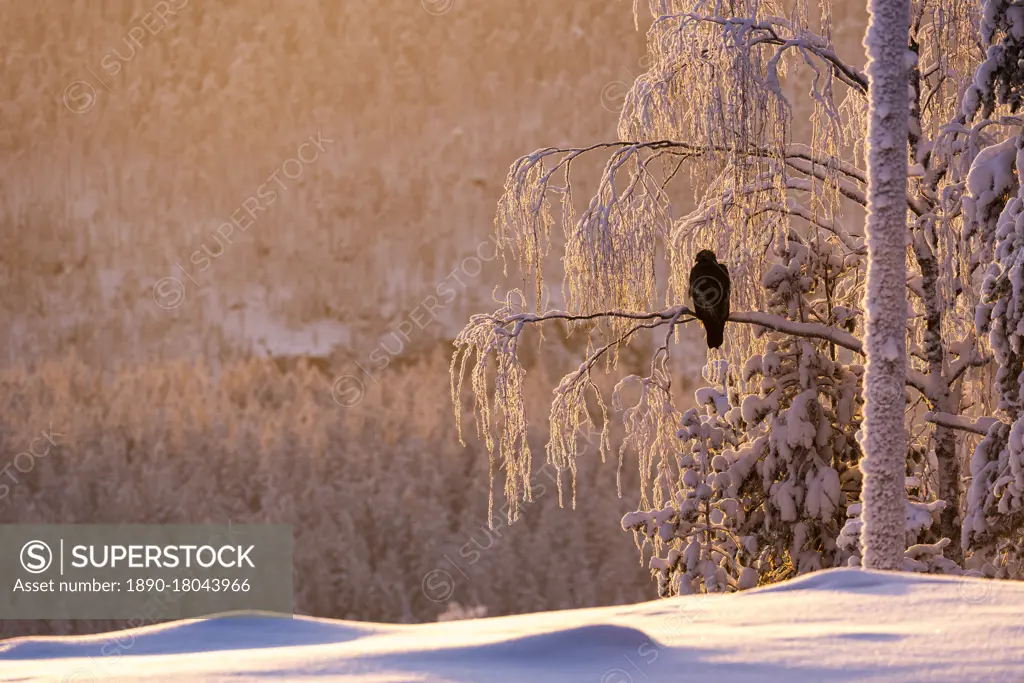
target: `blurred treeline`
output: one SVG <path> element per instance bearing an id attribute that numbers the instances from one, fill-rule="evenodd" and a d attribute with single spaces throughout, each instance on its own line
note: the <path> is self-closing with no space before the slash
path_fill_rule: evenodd
<path id="1" fill-rule="evenodd" d="M 520 522 L 509 526 L 497 510 L 493 532 L 487 525 L 488 458 L 474 439 L 464 448 L 458 444 L 450 407 L 437 397 L 436 376 L 446 371 L 447 358 L 434 353 L 411 366 L 393 370 L 355 406 L 343 411 L 333 399 L 329 380 L 305 364 L 287 373 L 262 358 L 226 365 L 215 381 L 204 362 L 153 363 L 105 377 L 74 358 L 46 363 L 37 372 L 7 371 L 0 375 L 0 465 L 17 477 L 0 503 L 0 523 L 291 523 L 295 531 L 295 608 L 298 613 L 355 620 L 433 621 L 453 603 L 484 607 L 492 615 L 637 601 L 653 597 L 648 571 L 639 564 L 632 537 L 617 528 L 637 485 L 632 467 L 623 474 L 628 497 L 616 499 L 616 464 L 601 464 L 594 447 L 581 458 L 578 509 L 560 509 L 553 481 L 541 478 Z M 0 621 L 0 636 L 123 629 L 124 622 Z M 41 455 L 44 430 L 58 444 L 41 457 L 14 456 L 31 448 Z M 543 453 L 542 429 L 535 430 L 536 449 Z M 537 386 L 553 379 L 538 367 Z"/>

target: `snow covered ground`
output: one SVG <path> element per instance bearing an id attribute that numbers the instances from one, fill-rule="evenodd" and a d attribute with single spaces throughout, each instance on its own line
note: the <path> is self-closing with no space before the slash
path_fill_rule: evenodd
<path id="1" fill-rule="evenodd" d="M 813 682 L 1024 681 L 1024 584 L 843 569 L 821 572 L 772 587 L 725 596 L 677 598 L 634 605 L 409 626 L 247 615 L 185 621 L 103 636 L 14 639 L 0 643 L 0 681 L 219 681 L 315 680 L 369 683 L 465 681 L 496 683 L 652 683 L 667 681 L 731 683 L 754 682 Z"/>

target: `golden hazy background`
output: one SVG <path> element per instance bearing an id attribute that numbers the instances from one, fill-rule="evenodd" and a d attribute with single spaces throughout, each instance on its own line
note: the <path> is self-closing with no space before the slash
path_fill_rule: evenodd
<path id="1" fill-rule="evenodd" d="M 74 348 L 90 363 L 135 358 L 166 358 L 254 345 L 328 348 L 334 344 L 366 351 L 488 237 L 507 168 L 516 157 L 543 146 L 587 143 L 612 137 L 623 90 L 641 70 L 644 34 L 633 30 L 631 3 L 598 1 L 565 3 L 513 0 L 377 0 L 373 2 L 182 0 L 158 2 L 44 0 L 0 6 L 0 35 L 6 54 L 0 142 L 4 165 L 0 190 L 2 309 L 9 330 L 0 359 L 29 360 Z M 204 245 L 216 254 L 220 248 L 212 235 L 308 138 L 318 134 L 331 141 L 244 234 L 237 229 L 221 255 L 201 274 L 188 258 Z M 445 323 L 427 334 L 451 337 L 471 311 L 488 306 L 497 271 L 493 266 L 445 309 Z M 165 276 L 179 279 L 186 289 L 184 302 L 169 311 L 154 305 L 153 284 Z M 223 340 L 210 337 L 217 326 L 225 327 Z M 180 272 L 184 266 L 199 285 Z"/>

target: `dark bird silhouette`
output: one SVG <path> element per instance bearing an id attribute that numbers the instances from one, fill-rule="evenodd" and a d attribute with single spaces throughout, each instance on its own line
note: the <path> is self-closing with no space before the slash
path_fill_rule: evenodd
<path id="1" fill-rule="evenodd" d="M 715 253 L 709 250 L 702 250 L 696 256 L 696 261 L 690 273 L 689 292 L 695 315 L 704 325 L 708 349 L 719 348 L 723 342 L 724 329 L 730 312 L 730 299 L 731 282 L 726 265 L 718 262 Z"/>

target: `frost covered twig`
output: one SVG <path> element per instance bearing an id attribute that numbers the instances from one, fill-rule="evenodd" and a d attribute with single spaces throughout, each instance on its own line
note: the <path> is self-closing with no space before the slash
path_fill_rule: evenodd
<path id="1" fill-rule="evenodd" d="M 659 17 L 658 22 L 672 19 L 716 24 L 730 29 L 730 34 L 738 40 L 745 40 L 749 47 L 764 44 L 780 47 L 773 58 L 776 62 L 783 52 L 789 49 L 796 49 L 814 54 L 834 67 L 842 80 L 860 93 L 866 94 L 868 87 L 867 75 L 840 58 L 824 37 L 813 33 L 805 27 L 796 27 L 792 22 L 780 17 L 769 16 L 757 21 L 743 17 L 732 17 L 716 15 L 707 15 L 692 12 Z"/>
<path id="2" fill-rule="evenodd" d="M 987 434 L 992 425 L 999 421 L 997 418 L 989 417 L 981 417 L 974 419 L 960 415 L 953 415 L 946 413 L 929 412 L 925 413 L 923 419 L 928 422 L 946 427 L 952 429 L 974 433 L 983 436 Z"/>

